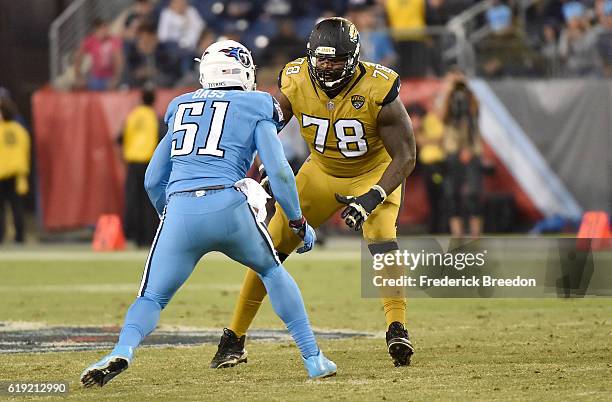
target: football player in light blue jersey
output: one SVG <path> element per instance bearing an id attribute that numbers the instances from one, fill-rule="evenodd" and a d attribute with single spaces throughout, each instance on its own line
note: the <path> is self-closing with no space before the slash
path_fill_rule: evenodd
<path id="1" fill-rule="evenodd" d="M 290 226 L 303 240 L 302 253 L 312 249 L 315 239 L 314 231 L 302 216 L 293 174 L 283 153 L 276 131 L 282 126 L 282 114 L 276 101 L 267 93 L 255 91 L 255 68 L 249 51 L 236 41 L 221 41 L 209 46 L 200 59 L 200 82 L 203 88 L 177 97 L 170 103 L 165 119 L 170 129 L 157 148 L 146 172 L 145 187 L 161 220 L 146 263 L 138 296 L 128 311 L 117 344 L 110 354 L 84 370 L 79 381 L 85 386 L 104 385 L 131 364 L 135 350 L 146 336 L 156 328 L 162 310 L 189 276 L 201 257 L 211 251 L 218 251 L 255 270 L 264 283 L 274 310 L 284 322 L 300 350 L 309 378 L 321 378 L 336 374 L 336 365 L 324 356 L 317 344 L 306 313 L 299 288 L 279 261 L 266 228 L 263 224 L 266 194 L 259 184 L 244 177 L 257 151 L 266 168 L 275 197 L 291 221 Z"/>

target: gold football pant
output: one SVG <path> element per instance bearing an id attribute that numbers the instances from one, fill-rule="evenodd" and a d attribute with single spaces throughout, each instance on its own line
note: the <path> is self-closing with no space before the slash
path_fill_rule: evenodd
<path id="1" fill-rule="evenodd" d="M 309 158 L 302 166 L 296 177 L 297 188 L 302 212 L 310 225 L 316 228 L 326 221 L 343 206 L 336 201 L 334 193 L 357 196 L 367 192 L 381 177 L 387 165 L 365 174 L 352 178 L 340 178 L 331 176 L 325 173 Z M 363 224 L 363 236 L 368 243 L 379 243 L 396 240 L 396 224 L 401 202 L 401 187 L 388 196 L 383 204 L 378 206 Z M 256 273 L 249 269 L 245 276 L 230 328 L 240 337 L 246 333 L 266 295 L 266 289 Z M 276 212 L 269 224 L 268 228 L 276 250 L 289 256 L 301 241 L 288 226 L 288 219 L 277 202 Z M 404 324 L 406 304 L 402 293 L 396 297 L 382 297 L 387 326 L 396 320 Z"/>

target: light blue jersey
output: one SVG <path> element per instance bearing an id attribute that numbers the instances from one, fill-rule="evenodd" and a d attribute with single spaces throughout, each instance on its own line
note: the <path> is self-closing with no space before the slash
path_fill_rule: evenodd
<path id="1" fill-rule="evenodd" d="M 265 121 L 272 122 L 279 131 L 282 126 L 282 113 L 276 100 L 268 93 L 256 91 L 224 90 L 202 89 L 176 97 L 169 105 L 165 117 L 169 132 L 160 143 L 147 171 L 147 181 L 158 184 L 157 188 L 147 187 L 153 203 L 160 214 L 169 196 L 173 193 L 220 185 L 230 186 L 245 176 L 253 161 L 256 145 L 254 136 L 258 123 Z"/>
<path id="2" fill-rule="evenodd" d="M 85 369 L 80 379 L 84 386 L 103 385 L 130 365 L 136 349 L 142 341 L 158 324 L 161 312 L 192 272 L 200 259 L 210 252 L 219 252 L 257 272 L 268 293 L 273 309 L 286 325 L 301 353 L 310 376 L 330 375 L 331 371 L 317 370 L 313 375 L 311 368 L 320 367 L 324 358 L 318 347 L 308 319 L 299 288 L 289 273 L 284 269 L 265 226 L 257 217 L 252 196 L 257 201 L 266 200 L 260 188 L 246 180 L 246 189 L 234 183 L 244 179 L 256 151 L 266 166 L 271 187 L 279 204 L 289 219 L 302 227 L 291 226 L 311 249 L 315 239 L 314 232 L 302 216 L 294 176 L 284 155 L 276 130 L 282 126 L 282 113 L 279 104 L 267 93 L 253 91 L 200 89 L 177 97 L 169 105 L 165 119 L 169 130 L 156 149 L 145 174 L 145 188 L 160 217 L 160 222 L 146 262 L 137 298 L 128 310 L 117 344 L 109 355 Z M 212 45 L 203 57 L 200 68 L 208 68 L 206 62 L 221 71 L 244 71 L 252 61 L 246 49 L 236 42 L 222 41 Z"/>
<path id="3" fill-rule="evenodd" d="M 281 125 L 281 112 L 277 110 L 274 99 L 267 93 L 229 90 L 202 90 L 179 96 L 170 103 L 166 117 L 168 132 L 156 149 L 145 176 L 145 187 L 160 216 L 160 223 L 146 262 L 138 297 L 129 309 L 117 346 L 118 350 L 131 352 L 157 324 L 160 312 L 193 271 L 198 261 L 209 252 L 220 252 L 257 272 L 264 283 L 275 311 L 287 325 L 304 357 L 315 356 L 319 351 L 306 314 L 298 287 L 281 264 L 265 225 L 258 220 L 245 195 L 233 187 L 234 183 L 244 178 L 256 150 L 268 168 L 270 183 L 281 206 L 292 220 L 302 218 L 294 176 L 285 158 L 276 131 Z"/>

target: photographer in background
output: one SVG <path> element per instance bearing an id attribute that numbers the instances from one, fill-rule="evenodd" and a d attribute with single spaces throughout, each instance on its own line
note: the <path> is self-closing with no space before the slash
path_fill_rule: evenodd
<path id="1" fill-rule="evenodd" d="M 15 243 L 24 243 L 24 227 L 23 198 L 29 191 L 28 177 L 30 168 L 30 139 L 29 135 L 22 125 L 15 121 L 16 107 L 8 98 L 0 98 L 0 244 L 3 240 L 5 232 L 5 202 L 9 203 L 11 207 L 15 229 Z"/>
<path id="2" fill-rule="evenodd" d="M 482 166 L 480 157 L 482 149 L 478 125 L 479 105 L 474 95 L 468 87 L 463 74 L 457 71 L 453 71 L 445 97 L 442 104 L 441 115 L 446 127 L 442 144 L 447 156 L 444 188 L 450 215 L 449 225 L 453 236 L 460 237 L 464 235 L 464 217 L 469 215 L 469 225 L 470 235 L 475 238 L 480 236 L 482 229 L 481 206 L 482 178 Z"/>

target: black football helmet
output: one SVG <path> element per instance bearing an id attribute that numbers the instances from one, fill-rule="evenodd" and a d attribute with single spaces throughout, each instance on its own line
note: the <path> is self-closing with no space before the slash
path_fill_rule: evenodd
<path id="1" fill-rule="evenodd" d="M 352 22 L 344 18 L 333 17 L 324 19 L 316 24 L 310 35 L 307 47 L 307 60 L 310 75 L 321 88 L 326 91 L 333 91 L 342 87 L 348 83 L 353 75 L 359 62 L 360 40 L 358 31 Z M 322 68 L 317 67 L 317 59 L 322 59 L 333 61 L 344 61 L 344 67 L 340 69 Z"/>

